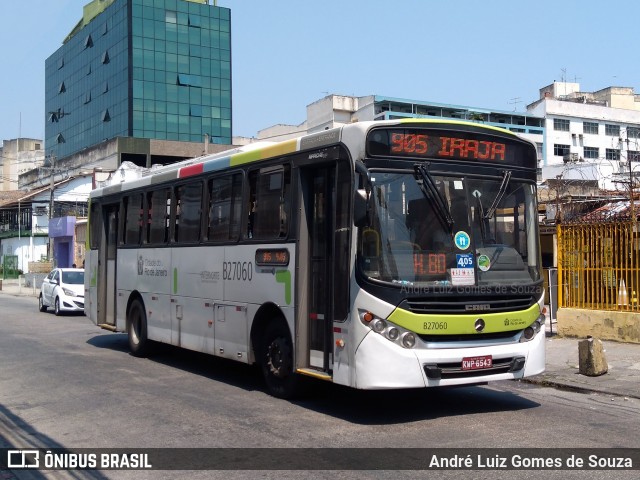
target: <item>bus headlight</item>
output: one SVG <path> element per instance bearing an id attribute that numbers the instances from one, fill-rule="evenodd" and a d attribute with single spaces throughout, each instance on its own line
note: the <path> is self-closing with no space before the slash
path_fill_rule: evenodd
<path id="1" fill-rule="evenodd" d="M 402 344 L 404 347 L 409 349 L 414 347 L 416 342 L 416 338 L 414 333 L 410 332 L 406 332 L 406 333 L 402 335 L 401 340 Z"/>
<path id="2" fill-rule="evenodd" d="M 545 314 L 541 314 L 533 323 L 524 329 L 521 337 L 519 342 L 527 342 L 531 340 L 542 330 L 546 320 Z"/>
<path id="3" fill-rule="evenodd" d="M 372 329 L 378 333 L 382 333 L 385 329 L 386 328 L 386 324 L 383 319 L 375 318 L 371 323 Z"/>
<path id="4" fill-rule="evenodd" d="M 393 341 L 397 340 L 399 336 L 399 332 L 397 328 L 396 327 L 392 327 L 387 330 L 386 334 L 389 339 Z"/>
<path id="5" fill-rule="evenodd" d="M 360 310 L 359 317 L 362 323 L 378 334 L 382 335 L 388 340 L 404 348 L 410 349 L 415 347 L 417 339 L 415 334 L 401 327 L 392 324 L 378 317 L 369 311 Z"/>

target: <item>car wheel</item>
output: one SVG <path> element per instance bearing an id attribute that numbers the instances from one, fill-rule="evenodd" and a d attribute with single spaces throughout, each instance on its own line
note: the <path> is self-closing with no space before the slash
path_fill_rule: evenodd
<path id="1" fill-rule="evenodd" d="M 61 313 L 60 306 L 60 302 L 59 297 L 56 297 L 55 300 L 54 307 L 54 311 L 56 316 L 60 316 L 62 312 Z"/>
<path id="2" fill-rule="evenodd" d="M 39 296 L 39 311 L 42 312 L 46 312 L 47 308 L 47 307 L 44 303 L 43 296 L 41 293 Z"/>

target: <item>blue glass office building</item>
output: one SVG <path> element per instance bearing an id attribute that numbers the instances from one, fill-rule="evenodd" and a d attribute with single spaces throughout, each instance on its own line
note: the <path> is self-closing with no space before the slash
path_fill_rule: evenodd
<path id="1" fill-rule="evenodd" d="M 231 144 L 231 74 L 230 9 L 209 5 L 207 0 L 95 0 L 85 6 L 83 19 L 69 35 L 61 47 L 46 60 L 45 106 L 46 110 L 45 144 L 46 152 L 60 159 L 115 137 L 128 137 L 202 143 L 206 133 L 213 144 Z"/>

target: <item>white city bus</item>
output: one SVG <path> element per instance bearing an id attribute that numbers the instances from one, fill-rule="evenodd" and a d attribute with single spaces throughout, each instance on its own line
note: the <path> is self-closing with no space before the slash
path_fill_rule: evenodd
<path id="1" fill-rule="evenodd" d="M 247 151 L 234 150 L 149 170 L 134 180 L 98 188 L 91 193 L 86 268 L 86 313 L 99 327 L 128 333 L 132 355 L 145 356 L 156 341 L 260 366 L 269 392 L 282 398 L 294 394 L 302 374 L 361 389 L 389 389 L 474 384 L 495 380 L 517 379 L 541 373 L 545 366 L 543 297 L 536 198 L 536 150 L 533 144 L 506 130 L 469 122 L 409 120 L 356 123 Z"/>

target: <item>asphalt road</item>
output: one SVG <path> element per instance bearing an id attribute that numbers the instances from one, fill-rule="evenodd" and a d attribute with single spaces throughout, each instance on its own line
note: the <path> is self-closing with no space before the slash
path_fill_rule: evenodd
<path id="1" fill-rule="evenodd" d="M 62 316 L 38 312 L 36 298 L 0 296 L 0 447 L 81 448 L 337 448 L 342 447 L 371 449 L 371 455 L 377 455 L 375 448 L 621 448 L 640 448 L 640 401 L 618 397 L 561 391 L 518 382 L 499 382 L 486 386 L 449 389 L 381 392 L 363 392 L 323 383 L 315 386 L 310 397 L 290 403 L 267 395 L 257 368 L 168 347 L 149 359 L 139 359 L 128 354 L 126 336 L 99 330 L 85 316 Z M 166 472 L 101 471 L 28 473 L 35 478 L 336 478 L 336 472 L 256 471 L 221 472 L 217 471 Z M 437 478 L 569 478 L 637 478 L 637 471 L 457 471 L 437 471 Z M 339 478 L 426 478 L 426 471 L 342 471 Z"/>

